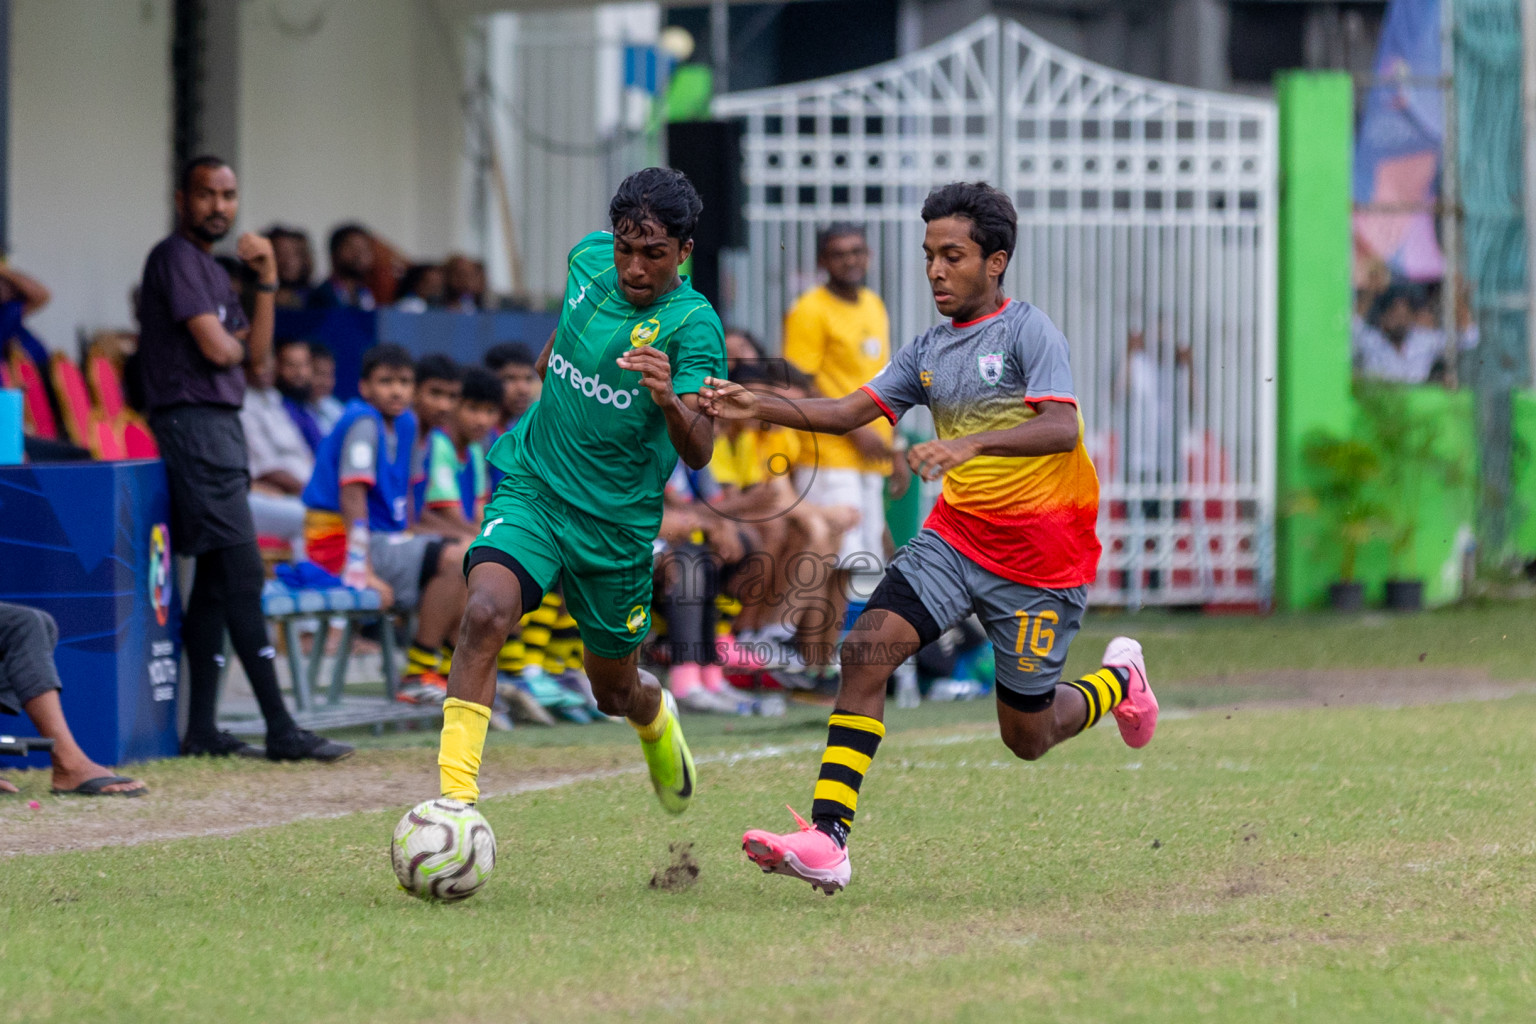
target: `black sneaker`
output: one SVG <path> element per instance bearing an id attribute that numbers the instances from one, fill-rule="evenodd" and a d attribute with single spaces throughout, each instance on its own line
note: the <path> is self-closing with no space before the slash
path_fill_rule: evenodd
<path id="1" fill-rule="evenodd" d="M 220 731 L 207 738 L 200 738 L 189 735 L 181 742 L 180 750 L 181 756 L 199 756 L 222 757 L 236 756 L 245 757 L 261 757 L 263 753 L 260 748 L 248 744 L 227 731 Z"/>
<path id="2" fill-rule="evenodd" d="M 331 740 L 307 730 L 297 729 L 278 736 L 269 736 L 266 745 L 266 756 L 272 761 L 295 761 L 309 759 L 327 763 L 338 761 L 350 756 L 356 750 L 352 746 Z"/>

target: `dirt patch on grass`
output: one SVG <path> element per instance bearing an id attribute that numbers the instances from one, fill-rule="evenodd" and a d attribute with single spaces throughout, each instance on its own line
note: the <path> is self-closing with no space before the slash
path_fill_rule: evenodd
<path id="1" fill-rule="evenodd" d="M 147 782 L 151 792 L 141 799 L 58 797 L 48 795 L 48 772 L 7 773 L 23 791 L 21 796 L 0 796 L 0 855 L 53 853 L 202 836 L 227 836 L 249 829 L 359 812 L 408 807 L 438 792 L 439 783 L 434 752 L 424 749 L 405 750 L 364 750 L 336 765 L 280 764 L 248 760 L 170 760 L 136 765 L 124 772 Z M 488 782 L 485 797 L 543 789 L 637 770 L 632 752 L 627 748 L 569 748 L 561 750 L 504 747 L 488 749 L 482 777 Z M 41 803 L 40 809 L 29 809 L 28 799 Z"/>
<path id="2" fill-rule="evenodd" d="M 1536 691 L 1536 682 L 1494 679 L 1484 668 L 1374 669 L 1291 670 L 1285 669 L 1203 677 L 1170 684 L 1165 705 L 1187 707 L 1200 710 L 1328 707 L 1346 705 L 1403 706 L 1499 699 Z"/>
<path id="3" fill-rule="evenodd" d="M 678 892 L 688 889 L 696 882 L 701 868 L 692 853 L 693 842 L 677 842 L 668 844 L 669 863 L 665 867 L 654 872 L 649 884 L 650 888 L 668 892 Z"/>

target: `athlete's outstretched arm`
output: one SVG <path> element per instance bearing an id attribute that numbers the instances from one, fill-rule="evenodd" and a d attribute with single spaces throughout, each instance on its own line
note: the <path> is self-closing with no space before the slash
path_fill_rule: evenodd
<path id="1" fill-rule="evenodd" d="M 551 357 L 553 344 L 559 328 L 551 333 L 536 361 L 534 369 L 541 381 L 544 380 L 548 364 Z"/>
<path id="2" fill-rule="evenodd" d="M 1039 403 L 1037 415 L 1022 424 L 1002 430 L 987 431 L 959 438 L 924 442 L 909 449 L 907 456 L 910 467 L 925 481 L 939 480 L 951 469 L 978 456 L 1021 457 L 1040 456 L 1070 452 L 1077 445 L 1079 433 L 1077 409 L 1071 402 L 1044 401 Z"/>
<path id="3" fill-rule="evenodd" d="M 770 391 L 752 391 L 739 384 L 708 376 L 699 394 L 700 406 L 708 415 L 716 418 L 741 420 L 758 419 L 795 429 L 841 435 L 868 424 L 884 414 L 869 393 L 861 389 L 839 398 L 813 398 L 794 400 L 777 395 Z"/>

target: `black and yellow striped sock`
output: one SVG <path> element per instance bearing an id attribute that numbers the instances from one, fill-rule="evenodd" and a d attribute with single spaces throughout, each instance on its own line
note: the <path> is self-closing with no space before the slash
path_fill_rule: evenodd
<path id="1" fill-rule="evenodd" d="M 1078 680 L 1062 684 L 1077 690 L 1084 695 L 1087 706 L 1087 716 L 1081 731 L 1085 731 L 1094 725 L 1126 696 L 1129 673 L 1124 669 L 1113 667 L 1105 667 Z"/>
<path id="2" fill-rule="evenodd" d="M 439 655 L 439 673 L 444 676 L 448 676 L 451 670 L 453 656 L 455 648 L 453 644 L 446 642 L 442 645 Z"/>
<path id="3" fill-rule="evenodd" d="M 569 670 L 581 668 L 581 646 L 579 626 L 562 601 L 559 606 L 557 616 L 551 627 L 551 641 L 546 657 L 546 670 L 554 674 Z"/>
<path id="4" fill-rule="evenodd" d="M 814 826 L 833 837 L 843 847 L 856 812 L 860 786 L 885 733 L 883 722 L 870 717 L 834 710 L 829 721 L 829 735 L 813 797 L 812 818 Z"/>
<path id="5" fill-rule="evenodd" d="M 414 639 L 407 649 L 406 676 L 417 676 L 427 673 L 435 673 L 439 671 L 440 656 L 438 650 L 434 648 L 429 648 Z"/>

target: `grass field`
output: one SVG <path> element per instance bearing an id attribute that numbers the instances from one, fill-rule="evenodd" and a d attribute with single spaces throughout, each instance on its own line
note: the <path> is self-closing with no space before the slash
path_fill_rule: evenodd
<path id="1" fill-rule="evenodd" d="M 662 815 L 639 774 L 610 771 L 639 761 L 623 726 L 517 731 L 493 749 L 499 778 L 562 764 L 609 775 L 483 802 L 501 845 L 497 875 L 483 893 L 462 906 L 427 906 L 396 892 L 384 849 L 395 818 L 422 793 L 402 793 L 398 808 L 204 838 L 6 860 L 0 868 L 0 1021 L 580 1020 L 1527 1021 L 1536 1016 L 1536 805 L 1531 754 L 1536 697 L 1407 707 L 1264 708 L 1252 704 L 1251 672 L 1357 669 L 1384 676 L 1474 667 L 1494 679 L 1532 680 L 1529 605 L 1344 622 L 1323 618 L 1136 620 L 1166 704 L 1209 711 L 1168 715 L 1152 747 L 1133 753 L 1103 727 L 1030 765 L 1014 760 L 988 729 L 985 705 L 932 706 L 899 715 L 870 775 L 853 842 L 853 886 L 833 899 L 750 867 L 738 847 L 744 827 L 789 827 L 784 801 L 806 811 L 824 712 L 692 727 L 702 782 L 694 807 L 680 820 Z M 179 765 L 145 772 L 158 791 L 134 811 L 240 772 L 286 780 L 292 768 Z M 689 843 L 701 871 L 693 886 L 669 892 L 648 885 L 677 843 Z M 1074 649 L 1074 665 L 1091 661 L 1115 621 L 1099 621 Z M 374 748 L 358 755 L 387 762 L 426 754 Z M 430 735 L 404 735 L 380 746 L 430 744 Z"/>

